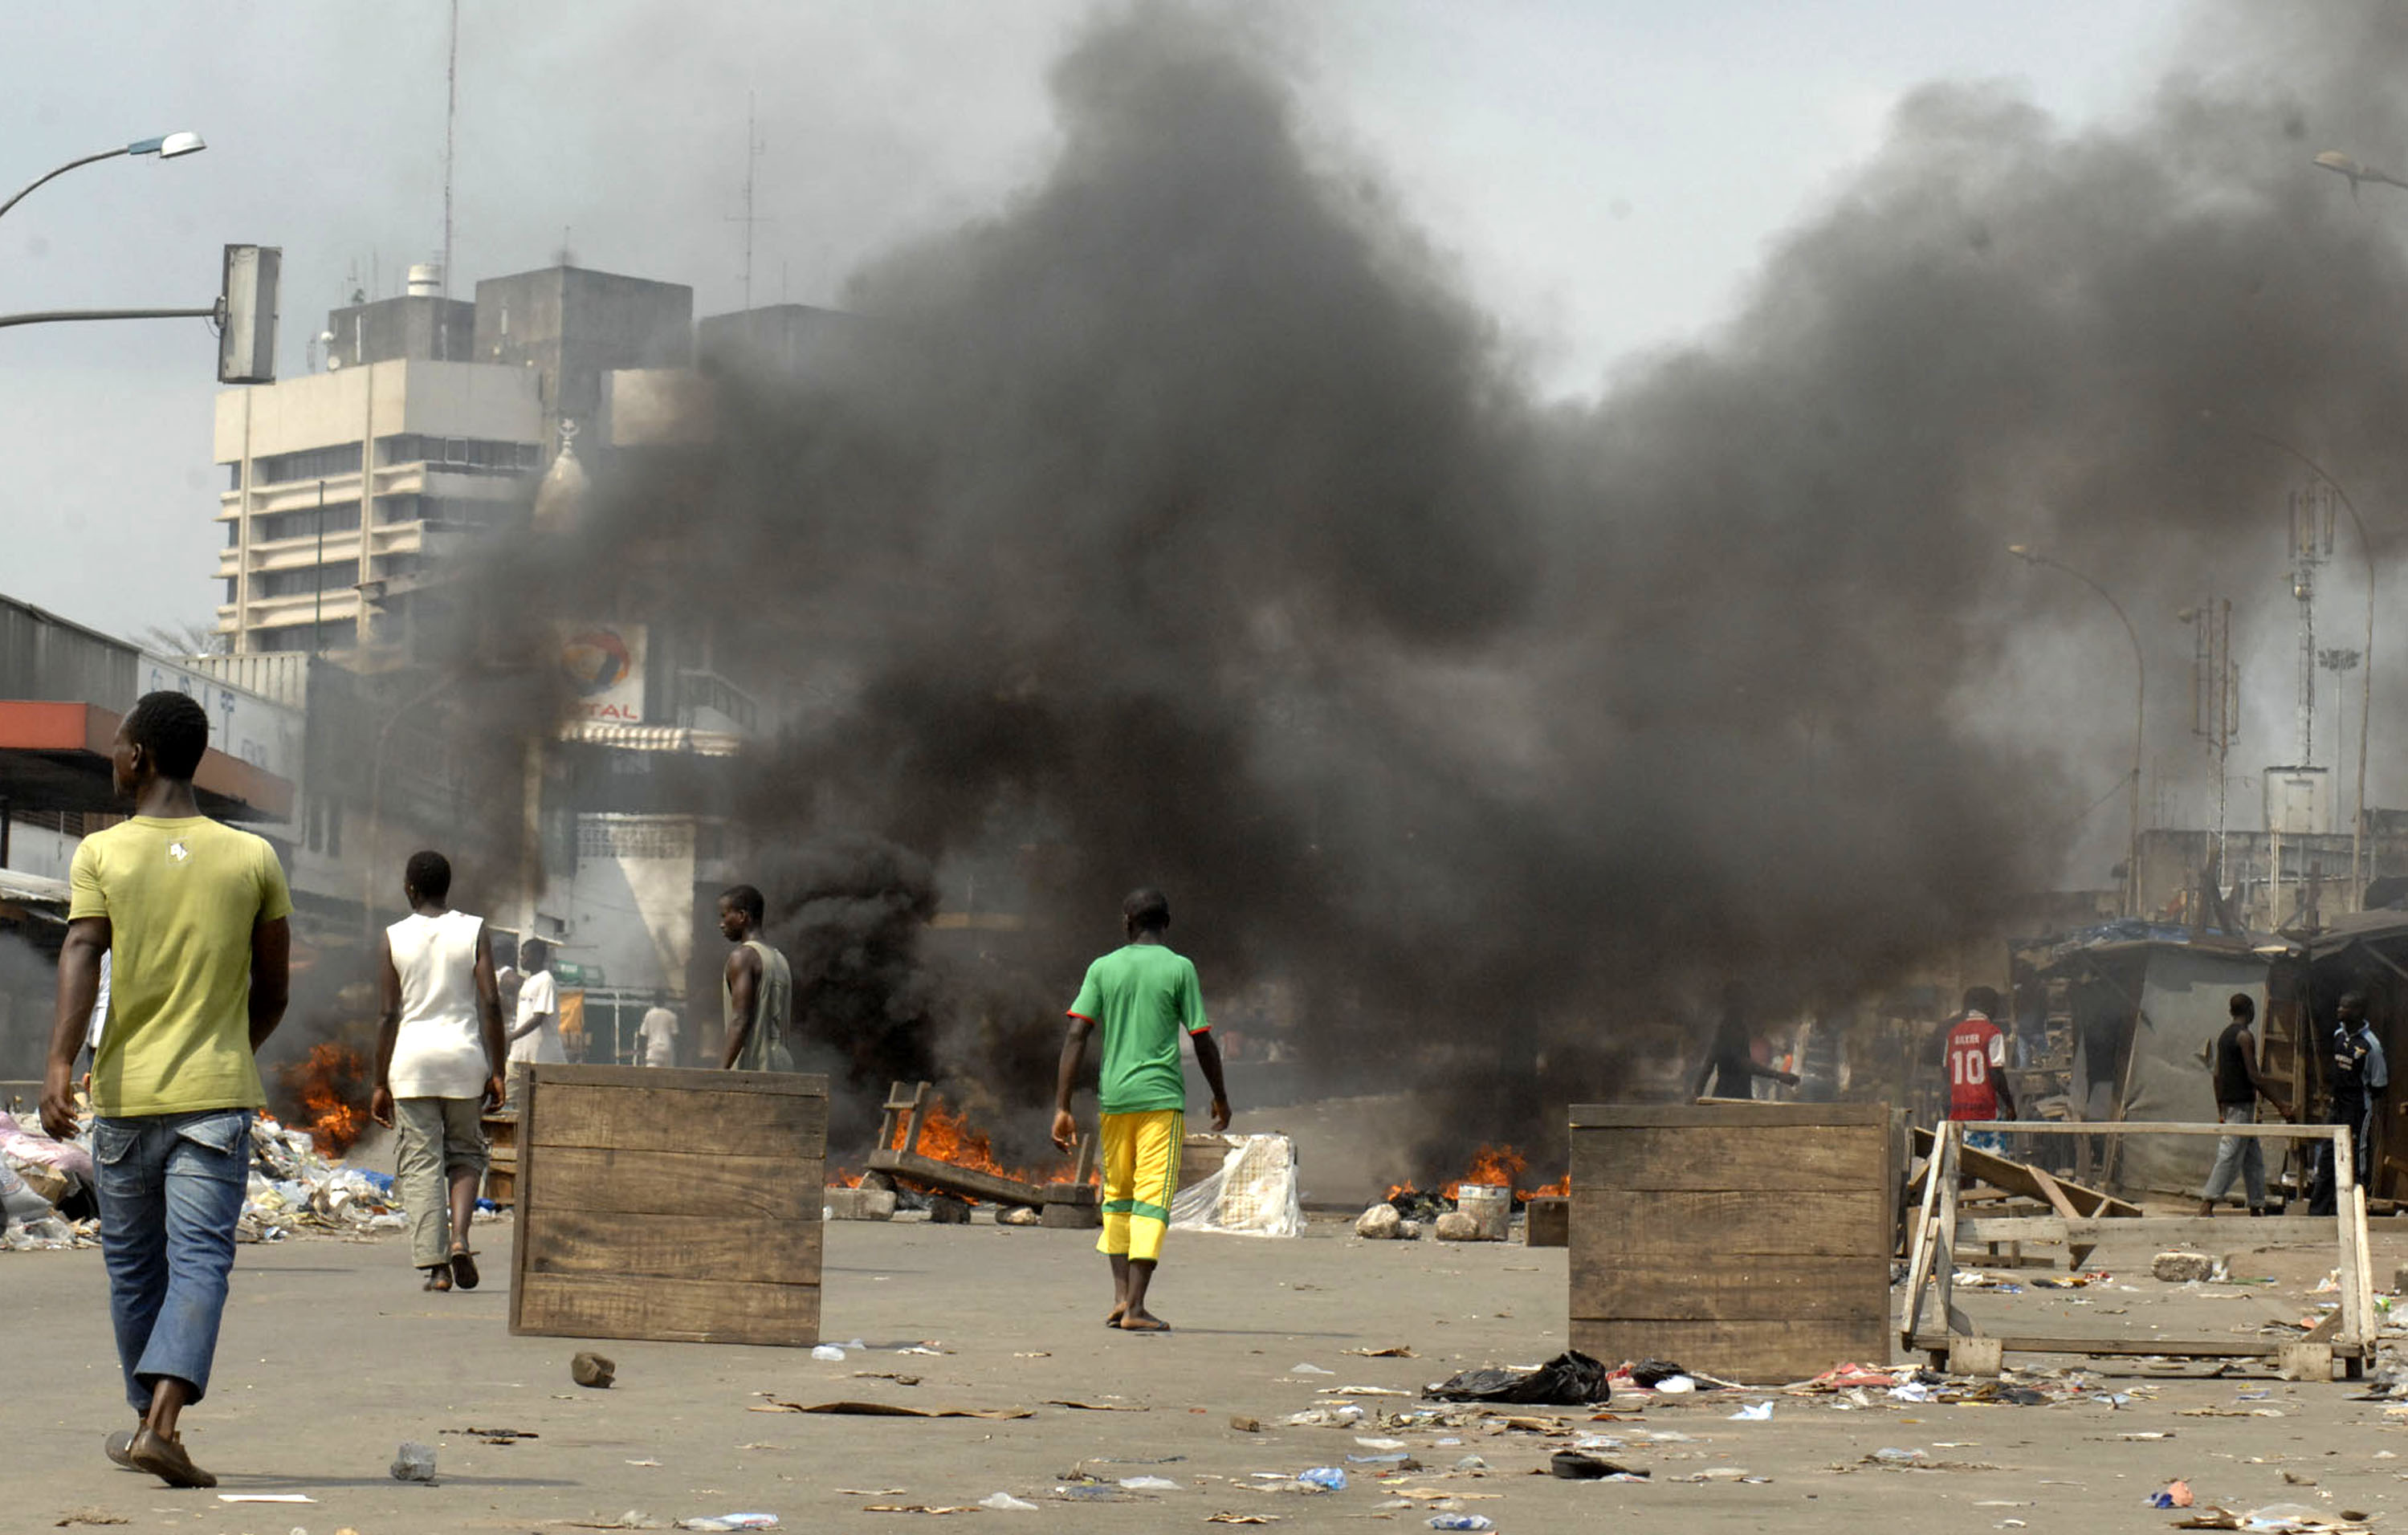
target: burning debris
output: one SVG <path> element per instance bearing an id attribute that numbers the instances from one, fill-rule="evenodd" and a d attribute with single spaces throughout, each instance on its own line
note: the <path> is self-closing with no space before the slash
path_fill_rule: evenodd
<path id="1" fill-rule="evenodd" d="M 365 1054 L 337 1040 L 315 1042 L 301 1060 L 278 1064 L 272 1070 L 279 1091 L 294 1109 L 287 1115 L 313 1139 L 318 1154 L 328 1158 L 341 1157 L 365 1135 L 370 1125 L 367 1110 L 373 1085 L 372 1064 Z"/>

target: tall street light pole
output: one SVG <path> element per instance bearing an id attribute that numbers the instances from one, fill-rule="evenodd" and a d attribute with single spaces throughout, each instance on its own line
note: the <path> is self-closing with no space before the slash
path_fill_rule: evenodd
<path id="1" fill-rule="evenodd" d="M 2360 731 L 2357 768 L 2356 808 L 2352 838 L 2352 910 L 2363 903 L 2366 879 L 2362 865 L 2368 773 L 2368 739 L 2371 721 L 2372 681 L 2374 660 L 2374 630 L 2376 597 L 2376 574 L 2373 555 L 2366 524 L 2343 484 L 2315 460 L 2293 445 L 2264 433 L 2251 430 L 2247 436 L 2293 458 L 2330 489 L 2351 518 L 2360 544 L 2366 573 L 2367 603 L 2361 683 L 2362 688 Z"/>
<path id="2" fill-rule="evenodd" d="M 2138 915 L 2140 905 L 2139 841 L 2144 734 L 2145 670 L 2143 650 L 2135 628 L 2119 602 L 2090 577 L 2025 545 L 2010 545 L 2008 552 L 2028 564 L 2054 568 L 2082 582 L 2106 602 L 2126 629 L 2135 664 L 2134 742 L 2128 786 L 2128 830 L 2124 897 L 2124 916 Z"/>
<path id="3" fill-rule="evenodd" d="M 28 194 L 50 180 L 80 166 L 122 156 L 156 154 L 164 161 L 200 151 L 208 147 L 199 134 L 181 132 L 141 140 L 73 159 L 40 177 L 0 204 L 1 217 Z"/>

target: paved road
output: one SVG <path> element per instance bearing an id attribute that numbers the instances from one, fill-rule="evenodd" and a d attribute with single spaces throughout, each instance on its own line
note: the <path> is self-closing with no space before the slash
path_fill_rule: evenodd
<path id="1" fill-rule="evenodd" d="M 1278 1514 L 1286 1529 L 1350 1527 L 1393 1494 L 1358 1474 L 1349 1491 L 1317 1499 L 1244 1489 L 1254 1471 L 1294 1471 L 1368 1454 L 1348 1431 L 1275 1427 L 1332 1384 L 1411 1389 L 1465 1364 L 1537 1361 L 1563 1344 L 1565 1255 L 1510 1246 L 1357 1243 L 1338 1225 L 1288 1243 L 1178 1235 L 1156 1295 L 1178 1334 L 1142 1339 L 1105 1331 L 1102 1265 L 1076 1232 L 899 1224 L 830 1228 L 826 1336 L 872 1345 L 838 1366 L 793 1351 L 609 1342 L 620 1384 L 594 1393 L 568 1382 L 573 1341 L 507 1334 L 508 1227 L 480 1230 L 491 1283 L 476 1295 L 427 1296 L 417 1290 L 402 1241 L 306 1239 L 242 1251 L 214 1397 L 188 1417 L 188 1442 L 232 1492 L 305 1492 L 310 1507 L 228 1506 L 107 1465 L 98 1441 L 122 1419 L 97 1254 L 0 1254 L 7 1394 L 0 1399 L 0 1528 L 38 1530 L 75 1509 L 97 1509 L 142 1529 L 327 1534 L 557 1529 L 640 1511 L 665 1519 L 743 1510 L 777 1512 L 789 1528 L 911 1529 L 914 1516 L 864 1513 L 866 1503 L 967 1505 L 1003 1490 L 1044 1504 L 1041 1514 L 977 1513 L 976 1528 L 1194 1529 L 1218 1511 Z M 2272 1417 L 2181 1417 L 2182 1408 L 2231 1408 L 2244 1384 L 2229 1381 L 2155 1381 L 2126 1409 L 1879 1406 L 1864 1411 L 1777 1397 L 1770 1424 L 1729 1422 L 1730 1400 L 1659 1401 L 1640 1424 L 1585 1426 L 1635 1436 L 1624 1459 L 1654 1469 L 1655 1485 L 1571 1485 L 1535 1475 L 1550 1446 L 1532 1435 L 1404 1435 L 1431 1472 L 1408 1481 L 1456 1493 L 1507 1531 L 1565 1530 L 1627 1517 L 1683 1529 L 1917 1528 L 2159 1530 L 2172 1516 L 2143 1508 L 2143 1494 L 2172 1474 L 2244 1507 L 2289 1499 L 2324 1511 L 2397 1509 L 2408 1435 L 2343 1386 L 2272 1386 Z M 2223 1327 L 2304 1305 L 2305 1259 L 2288 1270 L 2286 1294 L 2211 1298 L 2150 1282 L 2036 1304 L 2183 1313 L 2186 1326 Z M 924 1406 L 1028 1407 L 1035 1416 L 1011 1422 L 845 1418 L 752 1413 L 767 1395 L 802 1402 L 859 1398 Z M 1161 1475 L 1181 1485 L 1136 1503 L 1080 1508 L 1047 1496 L 1081 1461 L 1117 1475 Z M 440 1443 L 440 1485 L 399 1485 L 384 1469 L 404 1438 Z M 1881 1447 L 1924 1448 L 1931 1459 L 1992 1469 L 1897 1474 L 1857 1465 Z M 500 1449 L 461 1435 L 467 1427 L 529 1430 L 541 1437 Z M 1720 1466 L 1770 1477 L 1763 1484 L 1670 1480 Z M 1439 1477 L 1467 1453 L 1485 1457 L 1492 1475 Z M 1419 1359 L 1369 1359 L 1344 1349 L 1412 1345 Z M 1144 1410 L 1096 1413 L 1042 1405 L 1052 1398 Z M 1275 1426 L 1260 1434 L 1232 1428 L 1233 1413 Z M 919 1374 L 919 1386 L 858 1376 L 862 1372 Z M 1394 1513 L 1398 1528 L 1426 1528 L 1417 1510 Z M 925 1340 L 938 1356 L 895 1352 Z"/>

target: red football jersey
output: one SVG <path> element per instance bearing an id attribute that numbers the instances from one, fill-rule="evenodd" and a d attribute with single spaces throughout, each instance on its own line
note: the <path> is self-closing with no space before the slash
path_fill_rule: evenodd
<path id="1" fill-rule="evenodd" d="M 2006 1034 L 1984 1014 L 1972 1011 L 1953 1027 L 1948 1037 L 1946 1057 L 1950 1093 L 1949 1119 L 1959 1121 L 1985 1121 L 1997 1118 L 1998 1101 L 1993 1074 L 2006 1066 Z"/>

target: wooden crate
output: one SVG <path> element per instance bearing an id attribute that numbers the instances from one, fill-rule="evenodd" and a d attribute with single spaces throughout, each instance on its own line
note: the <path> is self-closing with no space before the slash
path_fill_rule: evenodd
<path id="1" fill-rule="evenodd" d="M 518 1114 L 505 1108 L 503 1112 L 484 1113 L 481 1117 L 482 1129 L 487 1140 L 489 1161 L 484 1182 L 483 1196 L 498 1205 L 512 1206 L 516 1201 L 518 1154 Z"/>
<path id="2" fill-rule="evenodd" d="M 1811 1377 L 1846 1360 L 1882 1365 L 1890 1358 L 1889 1286 L 1895 1198 L 1890 1112 L 1882 1104 L 1767 1104 L 1749 1106 L 1582 1106 L 1571 1109 L 1570 1332 L 1573 1347 L 1607 1362 L 1653 1357 L 1739 1382 L 1780 1383 Z"/>
<path id="3" fill-rule="evenodd" d="M 514 1334 L 803 1346 L 818 1342 L 827 1094 L 824 1076 L 582 1065 L 537 1066 L 519 1138 L 517 1237 L 510 1325 Z"/>

